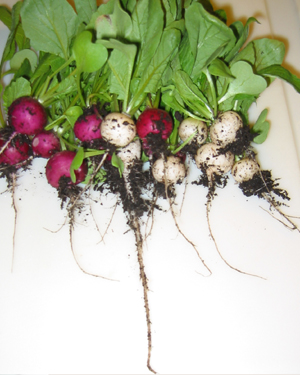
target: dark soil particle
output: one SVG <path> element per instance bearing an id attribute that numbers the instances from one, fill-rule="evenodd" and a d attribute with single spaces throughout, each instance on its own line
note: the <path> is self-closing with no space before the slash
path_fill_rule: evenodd
<path id="1" fill-rule="evenodd" d="M 210 183 L 208 176 L 207 176 L 205 168 L 202 169 L 202 173 L 199 177 L 198 180 L 192 182 L 192 184 L 197 185 L 201 185 L 208 188 L 207 198 L 208 202 L 212 201 L 215 196 L 217 196 L 216 189 L 217 188 L 225 188 L 227 184 L 228 179 L 228 175 L 220 175 L 213 173 L 212 177 L 212 181 Z"/>
<path id="2" fill-rule="evenodd" d="M 264 198 L 264 194 L 272 194 L 272 193 L 285 200 L 290 200 L 287 192 L 279 187 L 278 179 L 273 181 L 272 177 L 271 172 L 272 171 L 264 170 L 255 174 L 251 180 L 240 183 L 239 185 L 244 195 L 249 197 L 254 195 L 260 198 Z M 280 201 L 276 203 L 280 206 Z"/>
<path id="3" fill-rule="evenodd" d="M 257 135 L 258 134 L 251 133 L 249 127 L 243 127 L 238 130 L 236 136 L 236 141 L 229 144 L 219 149 L 220 154 L 224 154 L 229 151 L 236 155 L 242 155 L 245 151 L 249 149 L 250 145 L 250 144 Z"/>

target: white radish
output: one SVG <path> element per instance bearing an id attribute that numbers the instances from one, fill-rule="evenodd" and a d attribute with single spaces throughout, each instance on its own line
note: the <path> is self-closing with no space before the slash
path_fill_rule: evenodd
<path id="1" fill-rule="evenodd" d="M 121 149 L 117 152 L 117 156 L 123 161 L 125 169 L 128 170 L 135 160 L 140 159 L 142 150 L 141 147 L 141 143 L 139 139 L 135 139 L 137 140 L 131 142 L 126 146 Z"/>
<path id="2" fill-rule="evenodd" d="M 175 156 L 169 156 L 166 160 L 162 158 L 157 159 L 153 165 L 152 170 L 153 177 L 159 182 L 163 183 L 166 185 L 174 184 L 180 182 L 185 178 L 186 174 L 186 169 L 180 158 Z"/>
<path id="3" fill-rule="evenodd" d="M 235 163 L 231 171 L 231 173 L 236 182 L 240 183 L 243 182 L 251 180 L 256 173 L 259 172 L 260 168 L 259 164 L 254 159 L 250 158 L 246 158 L 242 159 Z"/>
<path id="4" fill-rule="evenodd" d="M 195 156 L 195 160 L 196 164 L 199 169 L 205 169 L 206 173 L 209 178 L 215 173 L 219 175 L 225 174 L 230 171 L 234 163 L 234 155 L 229 151 L 224 154 L 220 154 L 219 151 L 221 147 L 213 143 L 206 143 L 199 148 Z"/>
<path id="5" fill-rule="evenodd" d="M 108 142 L 118 147 L 122 147 L 126 146 L 133 140 L 136 135 L 136 127 L 134 122 L 132 118 L 122 113 L 109 113 L 104 119 L 101 124 L 101 134 L 104 139 Z"/>
<path id="6" fill-rule="evenodd" d="M 209 131 L 210 137 L 212 142 L 223 147 L 235 141 L 238 130 L 243 127 L 243 123 L 242 119 L 238 113 L 233 111 L 227 111 L 220 114 L 211 126 Z"/>
<path id="7" fill-rule="evenodd" d="M 206 123 L 200 120 L 193 118 L 185 118 L 181 123 L 178 129 L 178 134 L 182 141 L 185 141 L 196 132 L 198 133 L 187 143 L 190 144 L 194 139 L 198 145 L 200 145 L 204 143 L 207 138 L 208 134 L 208 129 Z"/>

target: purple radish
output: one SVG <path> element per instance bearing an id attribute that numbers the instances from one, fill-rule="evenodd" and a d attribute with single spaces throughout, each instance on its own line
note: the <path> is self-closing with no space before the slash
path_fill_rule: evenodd
<path id="1" fill-rule="evenodd" d="M 69 185 L 73 185 L 70 176 L 70 169 L 71 165 L 76 153 L 72 151 L 62 151 L 54 154 L 48 161 L 46 167 L 46 176 L 49 184 L 55 188 L 59 188 L 59 182 L 62 177 L 66 177 L 70 179 Z M 87 167 L 87 163 L 84 161 L 80 167 L 80 168 L 74 171 L 75 172 L 76 180 L 75 185 L 79 184 L 79 183 L 84 181 L 87 174 L 88 169 Z"/>
<path id="2" fill-rule="evenodd" d="M 5 164 L 10 165 L 12 166 L 27 160 L 30 156 L 30 153 L 31 149 L 29 143 L 25 141 L 23 141 L 18 138 L 13 141 L 9 142 L 3 152 L 0 156 L 0 164 Z M 1 138 L 0 143 L 0 147 L 2 147 L 5 143 Z"/>
<path id="3" fill-rule="evenodd" d="M 88 109 L 84 114 L 79 117 L 75 123 L 74 128 L 74 132 L 76 137 L 81 141 L 91 141 L 95 139 L 99 139 L 102 138 L 101 131 L 100 127 L 102 122 L 102 117 L 98 112 L 96 106 L 92 106 L 94 107 Z"/>
<path id="4" fill-rule="evenodd" d="M 31 97 L 25 96 L 17 99 L 12 103 L 8 110 L 8 123 L 15 131 L 17 133 L 29 135 L 34 135 L 42 131 L 47 123 L 47 114 L 45 108 L 35 99 Z"/>
<path id="5" fill-rule="evenodd" d="M 32 143 L 32 148 L 34 155 L 39 156 L 45 158 L 50 158 L 53 154 L 61 150 L 60 142 L 58 138 L 54 133 L 45 131 L 42 131 L 33 138 Z"/>

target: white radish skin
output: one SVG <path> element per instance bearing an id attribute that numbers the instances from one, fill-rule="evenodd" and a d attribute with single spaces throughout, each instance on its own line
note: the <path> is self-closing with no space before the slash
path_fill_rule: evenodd
<path id="1" fill-rule="evenodd" d="M 253 159 L 251 158 L 245 158 L 235 163 L 231 171 L 231 173 L 236 182 L 240 183 L 243 182 L 251 180 L 256 173 L 260 170 L 259 164 Z"/>
<path id="2" fill-rule="evenodd" d="M 104 139 L 108 142 L 118 147 L 122 147 L 126 146 L 133 140 L 136 135 L 136 127 L 134 121 L 128 116 L 124 114 L 120 113 L 109 113 L 104 119 L 101 124 L 101 134 Z"/>
<path id="3" fill-rule="evenodd" d="M 117 156 L 123 161 L 124 165 L 124 169 L 123 173 L 125 173 L 129 172 L 131 167 L 133 164 L 134 160 L 140 159 L 141 157 L 141 151 L 142 151 L 141 147 L 141 143 L 139 139 L 136 140 L 130 143 L 119 151 L 118 150 Z"/>
<path id="4" fill-rule="evenodd" d="M 191 135 L 197 131 L 197 133 L 193 139 L 188 142 L 189 145 L 194 140 L 200 145 L 204 143 L 207 138 L 208 134 L 208 129 L 206 123 L 200 120 L 192 118 L 185 118 L 181 123 L 178 130 L 179 137 L 180 137 L 182 141 L 186 141 Z"/>
<path id="5" fill-rule="evenodd" d="M 221 175 L 226 173 L 230 171 L 234 163 L 234 155 L 229 151 L 224 154 L 218 154 L 218 151 L 221 147 L 213 143 L 206 143 L 199 148 L 195 156 L 195 160 L 196 164 L 199 169 L 202 167 L 206 168 L 206 172 L 209 177 L 214 173 Z"/>
<path id="6" fill-rule="evenodd" d="M 164 183 L 167 185 L 174 184 L 183 180 L 186 175 L 186 171 L 185 167 L 180 158 L 173 156 L 169 156 L 166 161 L 163 158 L 157 159 L 153 165 L 152 172 L 154 178 L 159 182 Z"/>
<path id="7" fill-rule="evenodd" d="M 235 141 L 236 139 L 236 135 L 238 130 L 243 127 L 243 123 L 242 119 L 239 114 L 233 111 L 228 111 L 220 114 L 211 126 L 209 131 L 211 140 L 214 143 L 221 146 L 225 146 Z"/>

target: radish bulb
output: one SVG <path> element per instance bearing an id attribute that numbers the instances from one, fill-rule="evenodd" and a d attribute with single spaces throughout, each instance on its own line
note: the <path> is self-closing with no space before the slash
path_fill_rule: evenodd
<path id="1" fill-rule="evenodd" d="M 99 113 L 95 105 L 87 109 L 85 113 L 80 116 L 76 121 L 74 125 L 74 133 L 77 138 L 81 141 L 91 141 L 95 139 L 99 139 L 102 137 L 100 128 L 102 122 L 102 118 Z"/>
<path id="2" fill-rule="evenodd" d="M 34 155 L 39 156 L 45 158 L 50 158 L 53 154 L 61 150 L 60 142 L 58 138 L 54 133 L 46 131 L 42 131 L 33 138 L 32 143 L 32 148 Z"/>
<path id="3" fill-rule="evenodd" d="M 141 143 L 139 139 L 135 139 L 137 140 L 133 141 L 126 146 L 121 149 L 117 154 L 123 162 L 124 164 L 124 172 L 129 169 L 133 164 L 135 160 L 139 160 L 141 157 Z"/>
<path id="4" fill-rule="evenodd" d="M 170 156 L 165 160 L 164 158 L 160 158 L 155 161 L 152 168 L 152 174 L 155 180 L 166 185 L 175 184 L 182 181 L 186 175 L 186 169 L 180 158 L 175 156 Z"/>
<path id="5" fill-rule="evenodd" d="M 187 118 L 183 120 L 179 126 L 178 133 L 182 141 L 185 141 L 196 132 L 198 133 L 194 136 L 194 138 L 189 141 L 188 144 L 190 144 L 195 140 L 198 145 L 200 145 L 204 143 L 207 138 L 208 133 L 208 129 L 206 123 L 200 120 L 193 118 Z"/>
<path id="6" fill-rule="evenodd" d="M 101 132 L 103 139 L 117 147 L 122 147 L 126 146 L 133 140 L 136 135 L 136 127 L 133 119 L 126 115 L 121 113 L 109 113 L 104 119 L 101 124 Z"/>
<path id="7" fill-rule="evenodd" d="M 210 137 L 212 142 L 220 146 L 225 146 L 235 141 L 238 130 L 243 127 L 243 123 L 242 119 L 239 114 L 233 111 L 228 111 L 220 114 L 211 126 L 209 131 Z"/>
<path id="8" fill-rule="evenodd" d="M 20 97 L 14 101 L 11 105 L 8 110 L 8 123 L 15 131 L 17 133 L 29 135 L 34 135 L 38 133 L 43 130 L 47 123 L 47 114 L 45 108 L 35 99 L 31 97 Z"/>
<path id="9" fill-rule="evenodd" d="M 213 173 L 220 175 L 225 174 L 230 171 L 234 163 L 234 155 L 229 151 L 224 154 L 220 154 L 219 151 L 221 147 L 213 143 L 206 143 L 199 148 L 195 156 L 195 160 L 196 164 L 199 169 L 205 170 L 208 177 L 210 179 Z"/>
<path id="10" fill-rule="evenodd" d="M 231 173 L 236 182 L 240 183 L 243 182 L 251 180 L 256 173 L 259 172 L 260 168 L 259 165 L 254 159 L 247 157 L 235 163 L 231 171 Z"/>

